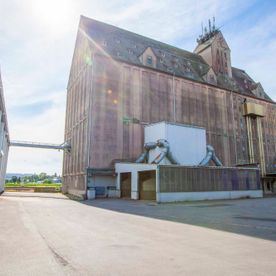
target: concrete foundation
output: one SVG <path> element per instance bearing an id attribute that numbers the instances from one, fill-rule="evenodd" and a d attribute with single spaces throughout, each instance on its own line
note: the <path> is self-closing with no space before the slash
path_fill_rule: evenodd
<path id="1" fill-rule="evenodd" d="M 165 193 L 157 193 L 157 202 L 167 202 L 188 201 L 210 200 L 229 199 L 236 199 L 246 197 L 254 198 L 258 198 L 263 197 L 263 191 L 261 190 L 255 190 L 251 191 L 249 190 L 247 191 L 224 191 L 202 192 L 187 192 Z"/>

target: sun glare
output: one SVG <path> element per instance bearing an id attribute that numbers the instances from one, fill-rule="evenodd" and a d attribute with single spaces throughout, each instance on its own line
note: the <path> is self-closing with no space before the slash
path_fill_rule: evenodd
<path id="1" fill-rule="evenodd" d="M 70 22 L 73 22 L 72 17 L 74 16 L 75 8 L 75 1 L 69 0 L 30 0 L 29 3 L 34 16 L 38 22 L 51 31 L 57 32 L 64 31 L 70 26 Z"/>

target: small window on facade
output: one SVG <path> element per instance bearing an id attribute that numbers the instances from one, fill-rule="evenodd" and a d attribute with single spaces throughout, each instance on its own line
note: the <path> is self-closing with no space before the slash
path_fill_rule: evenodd
<path id="1" fill-rule="evenodd" d="M 215 79 L 213 74 L 210 74 L 210 75 L 209 79 L 210 83 L 215 83 Z"/>
<path id="2" fill-rule="evenodd" d="M 147 65 L 152 65 L 153 63 L 152 56 L 149 56 L 148 54 L 147 58 L 146 63 L 147 61 Z"/>

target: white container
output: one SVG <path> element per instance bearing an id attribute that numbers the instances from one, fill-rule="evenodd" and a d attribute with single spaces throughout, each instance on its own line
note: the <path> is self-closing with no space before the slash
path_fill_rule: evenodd
<path id="1" fill-rule="evenodd" d="M 206 155 L 206 130 L 203 128 L 188 125 L 178 124 L 163 122 L 159 122 L 145 126 L 145 143 L 150 142 L 155 142 L 159 139 L 164 139 L 168 141 L 170 146 L 170 150 L 172 154 L 178 162 L 182 165 L 198 165 Z M 156 157 L 160 153 L 160 149 L 156 148 L 155 150 L 150 150 L 149 157 L 150 164 Z M 164 158 L 161 164 L 170 164 L 170 162 Z"/>
<path id="2" fill-rule="evenodd" d="M 87 191 L 87 199 L 90 200 L 95 199 L 96 195 L 96 192 L 94 188 L 89 188 Z"/>

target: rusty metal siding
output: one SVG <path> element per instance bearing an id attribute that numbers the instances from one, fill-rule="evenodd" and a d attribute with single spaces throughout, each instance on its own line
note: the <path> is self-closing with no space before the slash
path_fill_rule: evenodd
<path id="1" fill-rule="evenodd" d="M 64 141 L 70 143 L 72 149 L 70 153 L 64 151 L 63 166 L 63 192 L 74 191 L 72 190 L 80 191 L 84 194 L 86 187 L 87 150 L 87 138 L 88 116 L 88 101 L 92 83 L 92 67 L 91 60 L 87 60 L 91 55 L 91 49 L 87 40 L 78 33 L 74 55 L 72 62 L 71 70 L 67 90 L 66 116 L 65 121 L 65 134 Z"/>
<path id="2" fill-rule="evenodd" d="M 114 159 L 129 160 L 134 160 L 142 150 L 143 140 L 143 126 L 138 124 L 124 124 L 124 117 L 134 118 L 146 123 L 150 123 L 164 120 L 170 122 L 174 122 L 174 107 L 173 100 L 174 92 L 176 97 L 175 113 L 176 123 L 189 124 L 206 128 L 207 134 L 207 142 L 213 146 L 225 166 L 232 166 L 242 163 L 248 163 L 248 153 L 246 124 L 241 109 L 245 96 L 234 93 L 218 88 L 175 77 L 149 69 L 141 68 L 113 61 L 104 56 L 96 55 L 95 59 L 97 75 L 95 82 L 96 88 L 93 93 L 94 105 L 93 114 L 95 125 L 91 131 L 91 136 L 93 147 L 89 166 L 96 167 L 110 167 Z M 249 97 L 248 100 L 262 104 L 268 116 L 263 118 L 265 151 L 268 165 L 271 167 L 272 157 L 275 152 L 275 139 L 265 139 L 272 131 L 274 125 L 275 111 L 272 104 L 257 100 Z M 106 92 L 111 87 L 113 95 L 118 101 L 115 105 L 110 102 Z M 254 144 L 256 159 L 258 163 L 258 143 Z M 254 127 L 254 137 L 257 142 L 257 134 Z M 274 113 L 274 117 L 270 116 L 270 112 Z M 269 153 L 268 148 L 273 150 Z M 276 134 L 274 130 L 272 137 Z M 172 83 L 174 78 L 174 86 Z"/>
<path id="3" fill-rule="evenodd" d="M 144 132 L 142 124 L 125 123 L 124 118 L 134 118 L 144 123 L 151 123 L 159 121 L 166 121 L 193 125 L 206 128 L 207 143 L 211 144 L 215 149 L 217 155 L 225 166 L 234 166 L 239 163 L 248 163 L 248 153 L 246 124 L 240 108 L 245 98 L 249 101 L 261 104 L 264 108 L 265 116 L 262 120 L 265 155 L 267 170 L 271 170 L 276 153 L 276 112 L 274 104 L 205 84 L 163 73 L 150 68 L 135 66 L 116 61 L 98 52 L 90 43 L 89 48 L 86 39 L 77 38 L 76 51 L 73 61 L 68 87 L 66 115 L 65 141 L 70 141 L 72 145 L 72 154 L 64 154 L 63 174 L 65 186 L 72 186 L 79 190 L 85 188 L 85 183 L 74 185 L 82 180 L 77 180 L 77 175 L 84 174 L 87 167 L 94 168 L 111 168 L 114 164 L 114 160 L 134 161 L 143 149 Z M 92 66 L 84 62 L 84 58 L 93 56 Z M 258 144 L 256 139 L 254 145 L 256 159 L 258 163 Z M 90 114 L 88 114 L 88 98 L 92 98 Z M 257 133 L 253 126 L 253 137 L 257 139 Z M 88 120 L 92 125 L 88 134 Z M 174 94 L 175 96 L 175 115 L 174 112 Z"/>
<path id="4" fill-rule="evenodd" d="M 159 166 L 159 174 L 160 192 L 192 192 L 215 191 L 231 191 L 254 190 L 261 190 L 259 169 L 237 168 L 228 168 L 206 167 L 194 167 L 172 166 Z"/>

